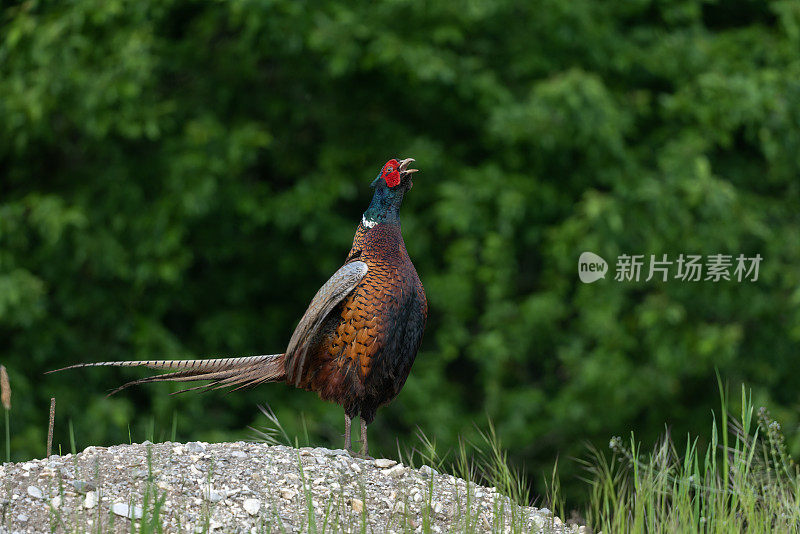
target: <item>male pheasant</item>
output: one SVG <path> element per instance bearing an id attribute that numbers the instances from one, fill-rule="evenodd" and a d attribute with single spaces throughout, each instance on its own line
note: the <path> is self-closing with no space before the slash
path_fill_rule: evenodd
<path id="1" fill-rule="evenodd" d="M 418 170 L 408 168 L 413 158 L 388 160 L 373 183 L 374 195 L 357 228 L 351 249 L 343 265 L 318 291 L 296 328 L 284 354 L 195 360 L 159 360 L 83 363 L 57 370 L 98 366 L 141 366 L 173 372 L 132 381 L 115 390 L 112 394 L 131 385 L 159 381 L 187 381 L 210 380 L 208 384 L 188 389 L 233 386 L 237 389 L 269 382 L 284 381 L 296 387 L 316 392 L 322 399 L 340 404 L 345 412 L 345 449 L 352 453 L 350 434 L 351 420 L 359 415 L 361 424 L 362 455 L 368 457 L 367 425 L 372 422 L 379 407 L 388 403 L 399 393 L 407 378 L 421 342 L 427 315 L 427 303 L 424 289 L 408 254 L 400 230 L 399 211 L 404 195 L 412 186 L 411 174 Z"/>

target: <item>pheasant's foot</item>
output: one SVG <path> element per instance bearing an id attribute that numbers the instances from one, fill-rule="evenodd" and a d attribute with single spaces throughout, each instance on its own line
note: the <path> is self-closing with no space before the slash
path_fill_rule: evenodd
<path id="1" fill-rule="evenodd" d="M 362 417 L 360 419 L 360 437 L 361 437 L 360 441 L 362 444 L 362 448 L 358 456 L 364 459 L 371 460 L 375 459 L 369 455 L 367 433 L 367 425 Z"/>
<path id="2" fill-rule="evenodd" d="M 351 436 L 351 419 L 345 413 L 345 425 L 344 444 L 344 448 L 348 453 L 352 454 L 353 450 L 352 451 Z"/>

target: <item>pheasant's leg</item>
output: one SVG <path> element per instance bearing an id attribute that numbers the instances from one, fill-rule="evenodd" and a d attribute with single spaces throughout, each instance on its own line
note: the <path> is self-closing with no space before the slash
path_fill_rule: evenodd
<path id="1" fill-rule="evenodd" d="M 368 449 L 367 429 L 367 425 L 363 418 L 360 418 L 360 434 L 362 446 L 362 449 L 360 453 L 360 456 L 365 459 L 374 459 L 369 456 Z"/>
<path id="2" fill-rule="evenodd" d="M 345 449 L 348 453 L 352 453 L 351 434 L 351 418 L 345 413 L 345 432 L 344 437 L 345 445 Z"/>

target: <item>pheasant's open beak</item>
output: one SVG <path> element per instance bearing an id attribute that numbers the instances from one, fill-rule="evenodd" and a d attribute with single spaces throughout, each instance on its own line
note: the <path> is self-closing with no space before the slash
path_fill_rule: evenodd
<path id="1" fill-rule="evenodd" d="M 403 177 L 409 176 L 409 188 L 413 187 L 413 182 L 411 182 L 410 177 L 411 173 L 418 172 L 418 169 L 412 169 L 408 168 L 411 163 L 415 161 L 413 158 L 408 158 L 400 161 L 399 164 L 398 169 Z"/>

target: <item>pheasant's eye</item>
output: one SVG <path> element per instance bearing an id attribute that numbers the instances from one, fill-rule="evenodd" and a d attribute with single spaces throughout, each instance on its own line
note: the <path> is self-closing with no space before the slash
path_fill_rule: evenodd
<path id="1" fill-rule="evenodd" d="M 389 166 L 386 168 L 386 172 L 389 173 L 393 172 L 394 168 L 391 166 Z"/>

